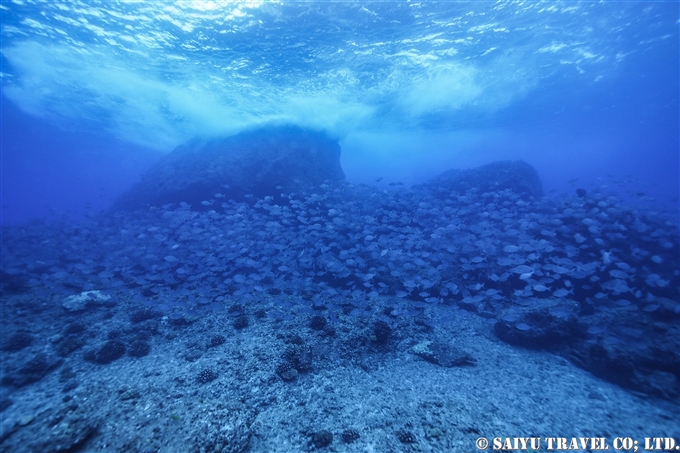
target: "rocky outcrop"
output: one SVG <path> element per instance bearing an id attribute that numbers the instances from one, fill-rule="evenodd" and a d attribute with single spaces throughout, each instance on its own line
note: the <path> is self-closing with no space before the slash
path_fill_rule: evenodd
<path id="1" fill-rule="evenodd" d="M 302 187 L 343 180 L 344 176 L 339 160 L 340 154 L 339 144 L 324 133 L 304 129 L 294 126 L 271 126 L 212 141 L 193 140 L 178 147 L 162 159 L 143 176 L 141 181 L 116 201 L 114 209 L 142 209 L 174 202 L 186 202 L 200 207 L 203 202 L 213 203 L 221 198 L 238 199 L 247 194 L 259 196 L 278 194 L 283 190 L 288 192 L 298 190 Z"/>
<path id="2" fill-rule="evenodd" d="M 468 190 L 475 189 L 480 193 L 493 192 L 509 189 L 524 198 L 543 196 L 541 181 L 534 167 L 523 161 L 517 160 L 515 161 L 499 161 L 471 169 L 454 169 L 446 171 L 424 185 L 430 188 L 447 195 L 453 192 L 463 194 Z"/>
<path id="3" fill-rule="evenodd" d="M 550 298 L 538 300 L 521 308 L 521 315 L 510 321 L 501 318 L 494 326 L 494 332 L 499 339 L 510 344 L 536 350 L 547 350 L 563 356 L 578 366 L 605 380 L 634 391 L 674 401 L 680 397 L 680 353 L 677 346 L 680 341 L 680 315 L 675 311 L 676 303 L 670 299 L 658 298 L 653 311 L 635 309 L 633 305 L 619 306 L 615 305 L 611 309 L 588 315 L 576 312 L 577 304 L 567 299 Z"/>

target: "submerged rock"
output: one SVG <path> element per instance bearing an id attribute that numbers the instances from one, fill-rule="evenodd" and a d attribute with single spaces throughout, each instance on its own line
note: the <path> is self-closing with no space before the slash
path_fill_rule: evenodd
<path id="1" fill-rule="evenodd" d="M 476 361 L 472 356 L 455 346 L 439 340 L 433 341 L 424 341 L 415 345 L 412 349 L 413 353 L 428 361 L 443 367 L 450 367 L 468 365 L 473 365 Z"/>
<path id="2" fill-rule="evenodd" d="M 248 193 L 258 197 L 277 194 L 282 191 L 295 191 L 310 185 L 319 185 L 327 181 L 344 180 L 344 173 L 340 165 L 340 148 L 338 142 L 324 133 L 300 128 L 296 126 L 270 126 L 228 137 L 209 141 L 193 140 L 178 147 L 162 159 L 143 176 L 141 181 L 116 201 L 114 208 L 131 210 L 182 202 L 209 208 L 214 204 L 219 205 L 221 199 L 239 199 Z"/>
<path id="3" fill-rule="evenodd" d="M 499 161 L 471 169 L 455 169 L 447 170 L 424 185 L 434 190 L 444 190 L 448 193 L 455 192 L 462 194 L 471 189 L 476 189 L 479 194 L 509 189 L 523 198 L 533 197 L 539 197 L 543 195 L 542 186 L 539 176 L 533 166 L 521 160 L 514 161 Z"/>
<path id="4" fill-rule="evenodd" d="M 16 367 L 8 367 L 1 379 L 1 383 L 8 386 L 21 387 L 38 381 L 45 377 L 48 373 L 62 364 L 63 360 L 50 354 L 46 354 L 41 352 L 33 356 L 28 360 Z"/>
<path id="5" fill-rule="evenodd" d="M 84 311 L 88 305 L 99 305 L 109 300 L 111 297 L 102 293 L 96 289 L 91 291 L 84 291 L 77 295 L 73 295 L 69 296 L 62 302 L 62 306 L 69 312 Z"/>

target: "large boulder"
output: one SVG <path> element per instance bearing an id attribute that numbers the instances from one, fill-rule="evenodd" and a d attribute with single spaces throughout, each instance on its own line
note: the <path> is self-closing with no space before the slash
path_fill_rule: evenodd
<path id="1" fill-rule="evenodd" d="M 479 193 L 494 192 L 509 189 L 524 198 L 539 197 L 543 195 L 542 186 L 539 176 L 533 166 L 521 160 L 513 161 L 498 161 L 471 169 L 454 169 L 446 171 L 424 185 L 436 191 L 448 194 L 453 192 L 462 194 L 471 189 L 476 189 Z"/>
<path id="2" fill-rule="evenodd" d="M 677 347 L 680 342 L 680 314 L 676 310 L 677 303 L 669 299 L 658 298 L 653 311 L 640 310 L 633 305 L 616 305 L 590 315 L 580 312 L 580 305 L 574 301 L 562 298 L 525 300 L 522 307 L 514 306 L 500 316 L 493 329 L 496 336 L 506 343 L 531 349 L 551 351 L 568 359 L 576 365 L 603 379 L 634 391 L 674 401 L 680 397 L 680 352 Z"/>
<path id="3" fill-rule="evenodd" d="M 203 202 L 213 203 L 221 198 L 238 199 L 249 193 L 258 196 L 273 195 L 311 185 L 343 180 L 344 174 L 339 161 L 340 149 L 338 142 L 324 133 L 293 126 L 269 126 L 257 130 L 245 132 L 225 138 L 208 141 L 195 139 L 178 147 L 153 166 L 131 190 L 121 196 L 113 207 L 117 209 L 144 209 L 173 202 L 185 202 L 200 207 Z"/>

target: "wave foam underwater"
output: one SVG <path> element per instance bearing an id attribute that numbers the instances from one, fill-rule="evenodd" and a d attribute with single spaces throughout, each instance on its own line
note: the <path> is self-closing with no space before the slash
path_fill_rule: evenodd
<path id="1" fill-rule="evenodd" d="M 589 3 L 543 5 L 500 4 L 475 8 L 463 3 L 406 4 L 386 2 L 367 5 L 340 3 L 275 4 L 266 2 L 196 2 L 128 4 L 110 3 L 88 5 L 46 4 L 39 11 L 29 2 L 5 10 L 3 55 L 12 71 L 3 76 L 3 94 L 25 110 L 41 117 L 97 123 L 129 141 L 167 151 L 195 136 L 228 135 L 251 126 L 273 121 L 326 130 L 339 137 L 354 129 L 413 129 L 437 122 L 464 128 L 466 122 L 497 112 L 566 76 L 586 85 L 607 82 L 628 56 L 616 41 L 626 34 L 626 21 L 640 13 L 636 7 L 617 5 L 618 17 L 609 17 L 608 6 Z M 663 5 L 644 10 L 646 20 L 665 29 L 661 16 Z M 668 36 L 654 35 L 633 50 L 639 52 Z"/>

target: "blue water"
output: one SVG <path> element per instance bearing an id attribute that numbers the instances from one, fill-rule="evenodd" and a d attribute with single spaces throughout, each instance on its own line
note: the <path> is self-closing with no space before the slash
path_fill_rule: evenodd
<path id="1" fill-rule="evenodd" d="M 678 2 L 368 2 L 316 2 L 300 3 L 242 2 L 47 3 L 2 1 L 2 31 L 2 224 L 15 224 L 65 213 L 73 218 L 105 209 L 163 154 L 195 136 L 228 135 L 263 123 L 280 122 L 326 130 L 341 141 L 343 167 L 350 182 L 401 181 L 408 185 L 422 182 L 449 168 L 467 168 L 500 159 L 524 159 L 538 169 L 546 191 L 573 192 L 574 186 L 608 186 L 622 194 L 639 194 L 670 210 L 678 210 Z"/>
<path id="2" fill-rule="evenodd" d="M 680 442 L 680 162 L 679 1 L 338 2 L 208 1 L 0 1 L 0 192 L 0 452 L 153 451 L 289 452 L 294 451 L 473 451 L 477 441 L 498 436 L 595 436 L 611 443 L 617 435 L 649 446 L 653 435 Z"/>

